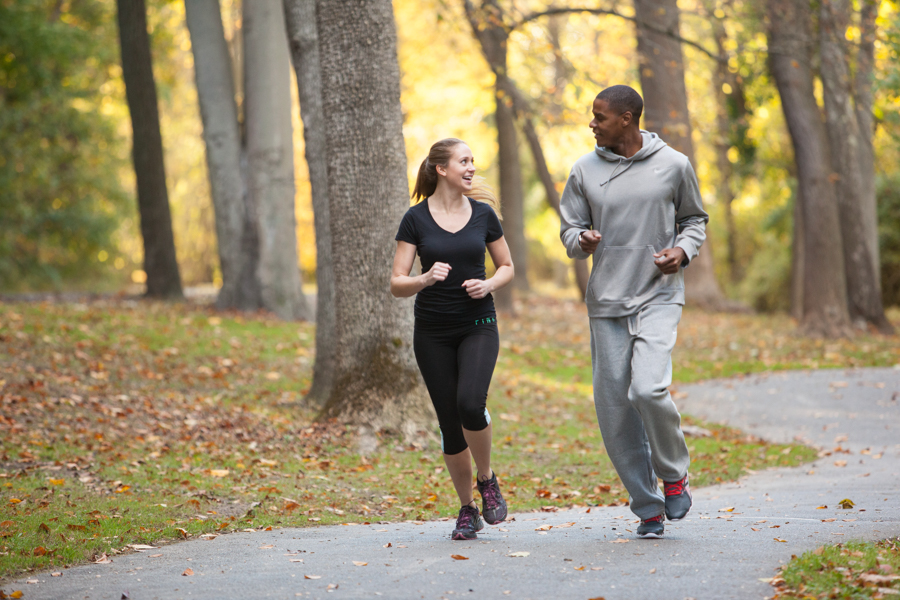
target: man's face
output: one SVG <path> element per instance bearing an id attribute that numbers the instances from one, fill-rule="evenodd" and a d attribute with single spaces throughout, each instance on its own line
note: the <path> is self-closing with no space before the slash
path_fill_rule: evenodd
<path id="1" fill-rule="evenodd" d="M 589 125 L 593 132 L 597 146 L 610 148 L 619 145 L 625 136 L 626 126 L 630 112 L 620 114 L 610 108 L 608 102 L 602 99 L 595 99 L 592 106 L 593 118 Z"/>

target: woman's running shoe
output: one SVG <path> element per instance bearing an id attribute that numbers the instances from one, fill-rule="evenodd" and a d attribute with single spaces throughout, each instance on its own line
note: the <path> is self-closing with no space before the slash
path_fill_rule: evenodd
<path id="1" fill-rule="evenodd" d="M 500 523 L 507 517 L 508 511 L 507 504 L 500 491 L 499 485 L 494 472 L 491 479 L 477 482 L 477 486 L 483 500 L 483 513 L 485 521 L 492 525 Z"/>
<path id="2" fill-rule="evenodd" d="M 477 532 L 484 528 L 484 523 L 478 509 L 469 505 L 461 507 L 457 521 L 456 526 L 451 535 L 452 540 L 471 540 L 477 538 Z"/>

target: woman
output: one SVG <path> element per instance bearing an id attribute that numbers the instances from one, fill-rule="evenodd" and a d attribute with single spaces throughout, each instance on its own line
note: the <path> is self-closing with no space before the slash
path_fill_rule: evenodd
<path id="1" fill-rule="evenodd" d="M 484 525 L 472 492 L 472 459 L 477 467 L 477 485 L 483 501 L 483 519 L 493 525 L 506 519 L 507 507 L 490 463 L 492 429 L 490 416 L 485 406 L 489 386 L 499 350 L 499 336 L 491 293 L 510 283 L 515 271 L 496 211 L 494 198 L 486 189 L 473 189 L 475 166 L 471 150 L 463 141 L 451 138 L 435 143 L 420 167 L 413 195 L 418 202 L 404 216 L 396 237 L 397 245 L 390 287 L 394 297 L 408 297 L 416 293 L 414 343 L 417 362 L 438 416 L 444 459 L 462 505 L 451 537 L 455 540 L 473 540 Z M 484 259 L 486 247 L 497 269 L 493 277 L 486 279 Z M 424 274 L 409 276 L 418 251 Z M 476 201 L 471 197 L 480 197 L 488 203 Z"/>

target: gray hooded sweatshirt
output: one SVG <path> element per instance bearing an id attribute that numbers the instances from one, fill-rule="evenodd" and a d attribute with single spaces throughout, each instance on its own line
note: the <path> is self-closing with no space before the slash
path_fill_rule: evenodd
<path id="1" fill-rule="evenodd" d="M 641 130 L 643 146 L 633 157 L 626 158 L 601 147 L 579 159 L 571 170 L 561 201 L 561 238 L 569 257 L 583 259 L 588 257 L 578 243 L 578 234 L 591 229 L 599 231 L 603 236 L 594 254 L 593 266 L 585 299 L 590 317 L 610 318 L 631 315 L 652 304 L 684 304 L 684 277 L 682 268 L 676 274 L 664 275 L 655 264 L 653 254 L 665 248 L 680 247 L 686 254 L 683 268 L 696 256 L 706 236 L 705 227 L 708 217 L 703 208 L 697 180 L 691 164 L 685 155 L 669 147 L 656 134 Z"/>

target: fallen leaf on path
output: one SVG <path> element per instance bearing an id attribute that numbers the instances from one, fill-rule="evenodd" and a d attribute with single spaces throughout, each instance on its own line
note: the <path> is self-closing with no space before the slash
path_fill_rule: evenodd
<path id="1" fill-rule="evenodd" d="M 296 563 L 302 563 L 305 561 L 302 559 L 289 559 L 289 562 Z"/>
<path id="2" fill-rule="evenodd" d="M 573 522 L 569 522 L 571 523 L 566 523 L 559 525 L 554 526 L 557 528 L 569 528 L 575 525 L 577 523 Z"/>
<path id="3" fill-rule="evenodd" d="M 721 508 L 717 511 L 720 512 L 732 512 L 736 509 L 733 507 L 724 507 L 726 508 Z"/>
<path id="4" fill-rule="evenodd" d="M 847 461 L 845 460 L 838 460 L 834 462 L 834 465 L 838 467 L 846 467 L 847 463 Z"/>
<path id="5" fill-rule="evenodd" d="M 839 505 L 844 509 L 850 509 L 854 507 L 855 503 L 851 500 L 847 498 L 845 498 L 839 502 Z"/>
<path id="6" fill-rule="evenodd" d="M 52 574 L 51 572 L 51 577 L 60 577 L 62 576 L 62 572 L 53 572 Z"/>
<path id="7" fill-rule="evenodd" d="M 551 530 L 554 526 L 547 524 L 545 524 L 534 530 L 537 531 L 547 531 Z"/>
<path id="8" fill-rule="evenodd" d="M 19 599 L 23 597 L 23 592 L 20 590 L 16 590 L 9 595 L 9 597 L 15 599 Z"/>
<path id="9" fill-rule="evenodd" d="M 512 557 L 526 557 L 530 555 L 530 552 L 524 551 L 519 551 L 511 553 L 507 556 Z"/>
<path id="10" fill-rule="evenodd" d="M 834 518 L 826 518 L 828 519 L 823 519 L 820 521 L 825 522 L 833 522 L 837 520 Z"/>
<path id="11" fill-rule="evenodd" d="M 358 561 L 352 561 L 355 566 L 365 566 L 369 563 L 366 562 Z"/>
<path id="12" fill-rule="evenodd" d="M 468 557 L 456 554 L 454 554 L 450 557 L 456 560 L 468 560 Z"/>
<path id="13" fill-rule="evenodd" d="M 823 505 L 816 507 L 816 509 L 826 509 L 829 507 L 826 505 Z"/>
<path id="14" fill-rule="evenodd" d="M 584 565 L 579 567 L 574 567 L 574 570 L 579 571 L 584 571 L 585 569 Z"/>
<path id="15" fill-rule="evenodd" d="M 623 538 L 619 538 L 615 540 L 613 540 L 609 543 L 626 543 L 630 540 Z"/>
<path id="16" fill-rule="evenodd" d="M 775 537 L 777 538 L 772 538 L 777 542 L 781 542 L 783 543 L 787 541 L 787 540 L 779 538 Z"/>
<path id="17" fill-rule="evenodd" d="M 591 570 L 594 571 L 598 571 L 603 570 L 603 567 L 592 567 Z"/>
<path id="18" fill-rule="evenodd" d="M 194 571 L 190 568 L 187 568 L 182 574 L 182 576 L 192 576 L 194 575 Z"/>
<path id="19" fill-rule="evenodd" d="M 758 528 L 751 527 L 751 530 L 757 532 L 761 530 Z"/>
<path id="20" fill-rule="evenodd" d="M 649 570 L 649 574 L 654 574 L 656 572 L 656 568 L 652 568 Z"/>
<path id="21" fill-rule="evenodd" d="M 270 549 L 275 547 L 274 544 L 269 544 L 261 546 L 257 549 Z"/>
<path id="22" fill-rule="evenodd" d="M 160 557 L 163 556 L 162 553 L 158 553 L 158 554 L 149 555 L 149 557 L 154 558 Z"/>
<path id="23" fill-rule="evenodd" d="M 138 544 L 128 544 L 127 547 L 131 548 L 137 551 L 147 550 L 152 549 L 158 549 L 158 547 L 150 546 L 152 545 Z"/>
<path id="24" fill-rule="evenodd" d="M 392 543 L 390 542 L 386 543 L 388 544 L 383 545 L 384 548 L 388 548 L 392 547 Z"/>
<path id="25" fill-rule="evenodd" d="M 316 580 L 321 579 L 321 576 L 317 575 L 304 575 L 304 578 L 307 579 L 312 580 Z"/>

